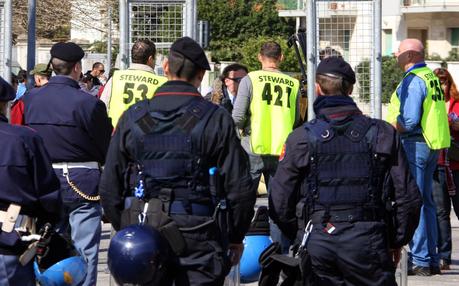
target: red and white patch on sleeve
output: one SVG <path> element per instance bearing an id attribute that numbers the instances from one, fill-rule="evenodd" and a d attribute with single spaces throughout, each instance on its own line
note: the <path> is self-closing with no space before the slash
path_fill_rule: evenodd
<path id="1" fill-rule="evenodd" d="M 286 151 L 286 145 L 284 144 L 281 151 L 279 158 L 279 162 L 280 162 L 284 159 Z"/>

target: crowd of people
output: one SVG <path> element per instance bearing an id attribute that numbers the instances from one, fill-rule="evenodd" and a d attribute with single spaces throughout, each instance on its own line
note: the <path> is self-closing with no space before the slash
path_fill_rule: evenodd
<path id="1" fill-rule="evenodd" d="M 156 45 L 148 39 L 137 40 L 131 48 L 131 66 L 125 70 L 111 69 L 107 79 L 103 63 L 94 63 L 91 70 L 83 74 L 81 62 L 85 52 L 75 43 L 56 43 L 51 49 L 51 61 L 38 64 L 29 73 L 34 76 L 34 87 L 27 90 L 27 71 L 22 71 L 13 78 L 13 84 L 0 80 L 0 140 L 3 150 L 0 155 L 0 177 L 4 183 L 0 191 L 0 285 L 35 285 L 33 260 L 24 258 L 31 243 L 22 238 L 37 233 L 48 223 L 72 244 L 87 266 L 82 285 L 96 285 L 102 216 L 123 236 L 114 239 L 121 244 L 129 240 L 135 248 L 138 232 L 120 232 L 135 224 L 159 230 L 163 247 L 152 247 L 157 253 L 149 257 L 138 249 L 132 263 L 120 266 L 109 259 L 109 267 L 117 283 L 152 285 L 222 285 L 232 265 L 238 264 L 244 249 L 243 241 L 253 217 L 258 185 L 262 174 L 268 187 L 271 239 L 280 245 L 283 255 L 296 254 L 302 261 L 311 285 L 395 285 L 395 270 L 403 246 L 409 243 L 409 274 L 426 276 L 450 269 L 452 246 L 450 217 L 451 205 L 459 218 L 459 106 L 459 93 L 447 68 L 430 69 L 425 65 L 423 44 L 414 38 L 401 41 L 396 57 L 405 74 L 391 98 L 386 121 L 369 118 L 363 114 L 351 97 L 356 79 L 353 68 L 332 48 L 322 51 L 316 74 L 315 120 L 303 122 L 299 107 L 300 81 L 278 70 L 284 56 L 280 44 L 269 40 L 261 46 L 258 56 L 262 68 L 255 72 L 238 63 L 227 66 L 206 97 L 197 91 L 210 65 L 202 48 L 192 39 L 185 37 L 174 42 L 162 66 L 166 76 L 155 75 Z M 137 259 L 144 259 L 151 269 L 134 269 Z M 8 101 L 12 101 L 10 123 L 5 115 Z M 140 274 L 132 276 L 127 275 L 131 270 Z M 279 277 L 265 280 L 278 281 Z"/>

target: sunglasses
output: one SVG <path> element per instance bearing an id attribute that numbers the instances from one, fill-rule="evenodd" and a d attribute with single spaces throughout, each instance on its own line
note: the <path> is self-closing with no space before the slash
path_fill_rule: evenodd
<path id="1" fill-rule="evenodd" d="M 238 83 L 240 83 L 240 82 L 242 79 L 242 77 L 232 78 L 228 78 L 230 77 L 226 78 L 229 79 Z"/>
<path id="2" fill-rule="evenodd" d="M 106 71 L 104 70 L 99 70 L 99 72 L 104 73 Z"/>

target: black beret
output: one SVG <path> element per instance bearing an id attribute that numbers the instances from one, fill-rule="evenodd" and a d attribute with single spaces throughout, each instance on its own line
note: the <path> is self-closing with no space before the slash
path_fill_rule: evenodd
<path id="1" fill-rule="evenodd" d="M 181 54 L 187 58 L 199 67 L 206 70 L 210 70 L 210 66 L 204 51 L 198 43 L 192 39 L 188 37 L 182 37 L 174 42 L 171 47 L 171 51 L 174 51 Z"/>
<path id="2" fill-rule="evenodd" d="M 14 99 L 16 97 L 16 93 L 13 87 L 6 81 L 1 77 L 0 78 L 0 101 L 4 102 L 5 101 L 10 101 Z"/>
<path id="3" fill-rule="evenodd" d="M 355 74 L 351 66 L 345 61 L 341 58 L 332 56 L 326 58 L 321 61 L 317 68 L 316 73 L 325 75 L 329 74 L 338 76 L 342 77 L 350 82 L 350 83 L 355 84 L 356 80 Z"/>
<path id="4" fill-rule="evenodd" d="M 52 58 L 57 58 L 67 62 L 77 62 L 81 60 L 84 56 L 84 52 L 82 48 L 76 44 L 71 42 L 63 43 L 65 42 L 60 42 L 53 45 L 50 52 Z"/>

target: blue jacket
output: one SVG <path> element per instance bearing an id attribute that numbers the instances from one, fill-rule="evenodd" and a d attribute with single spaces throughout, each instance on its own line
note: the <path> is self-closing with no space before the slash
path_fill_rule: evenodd
<path id="1" fill-rule="evenodd" d="M 53 162 L 78 162 L 97 161 L 103 165 L 111 136 L 112 126 L 103 102 L 80 89 L 78 82 L 66 76 L 56 76 L 51 78 L 48 84 L 39 89 L 34 89 L 24 96 L 24 117 L 25 125 L 29 126 L 36 130 L 43 139 Z"/>
<path id="2" fill-rule="evenodd" d="M 55 174 L 48 154 L 44 146 L 43 141 L 38 134 L 29 128 L 18 126 L 9 125 L 5 116 L 0 115 L 0 145 L 2 149 L 0 153 L 0 180 L 1 184 L 0 199 L 0 210 L 6 210 L 10 203 L 16 203 L 22 206 L 21 213 L 34 217 L 43 218 L 47 214 L 51 214 L 55 217 L 59 214 L 60 208 L 59 181 Z"/>

